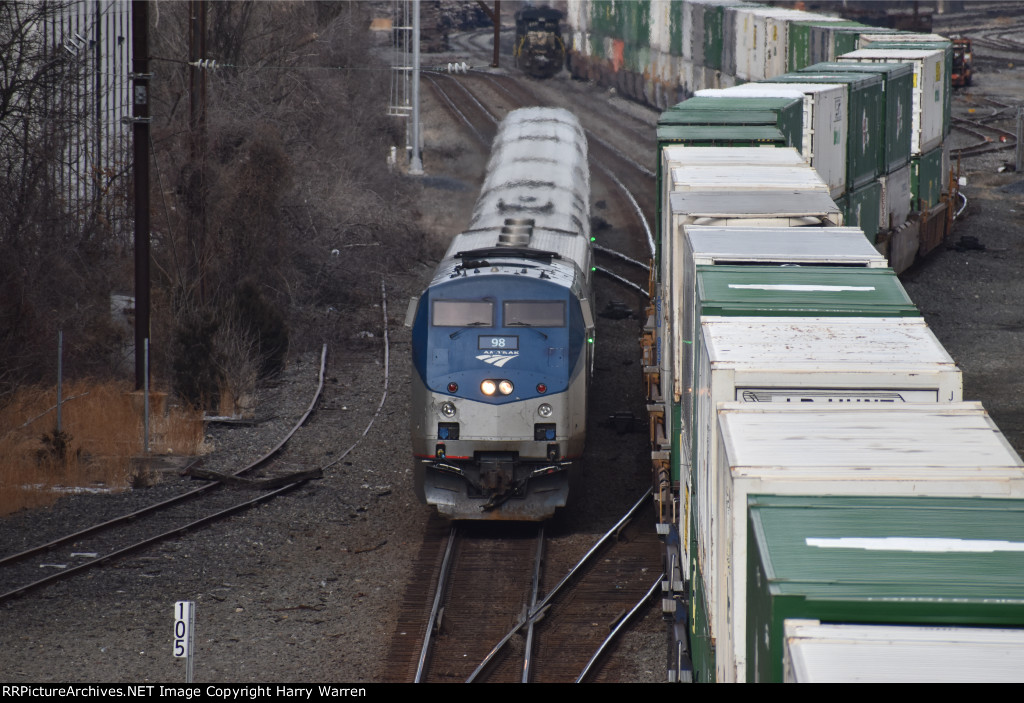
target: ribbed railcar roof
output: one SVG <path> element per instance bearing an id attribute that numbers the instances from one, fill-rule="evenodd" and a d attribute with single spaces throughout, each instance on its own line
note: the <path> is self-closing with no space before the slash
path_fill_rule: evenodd
<path id="1" fill-rule="evenodd" d="M 453 239 L 445 258 L 450 259 L 459 252 L 498 247 L 502 228 L 508 219 L 533 220 L 532 235 L 527 246 L 531 249 L 553 252 L 576 265 L 581 272 L 589 272 L 592 257 L 589 214 L 590 188 L 587 146 L 585 135 L 576 118 L 568 110 L 548 108 L 525 108 L 508 113 L 495 138 L 486 176 L 469 227 Z"/>

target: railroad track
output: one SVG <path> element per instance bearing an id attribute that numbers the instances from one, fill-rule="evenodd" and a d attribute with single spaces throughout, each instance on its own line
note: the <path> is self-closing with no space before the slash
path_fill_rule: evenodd
<path id="1" fill-rule="evenodd" d="M 279 443 L 252 463 L 225 476 L 224 480 L 213 480 L 195 489 L 154 504 L 4 557 L 0 559 L 0 602 L 23 595 L 27 592 L 97 567 L 110 561 L 244 510 L 290 491 L 315 476 L 317 472 L 305 472 L 301 478 L 257 481 L 244 478 L 259 472 L 272 475 L 280 469 L 280 454 L 290 440 L 309 419 L 323 392 L 327 353 L 326 344 L 322 350 L 317 388 L 306 412 Z M 256 496 L 250 492 L 242 498 L 227 486 L 244 482 L 256 487 Z M 185 470 L 196 471 L 202 462 L 196 461 Z M 40 579 L 40 569 L 50 572 Z"/>
<path id="2" fill-rule="evenodd" d="M 433 574 L 421 576 L 434 582 L 431 616 L 424 620 L 416 610 L 403 612 L 405 634 L 418 622 L 417 637 L 397 637 L 390 657 L 396 674 L 405 673 L 413 682 L 571 682 L 595 677 L 618 678 L 614 671 L 601 669 L 614 638 L 627 629 L 633 616 L 646 610 L 663 577 L 650 568 L 663 547 L 648 527 L 653 520 L 650 491 L 556 582 L 557 549 L 544 536 L 544 526 L 529 525 L 456 524 L 445 537 L 439 529 L 432 536 L 436 552 L 445 554 L 439 563 L 430 559 Z"/>
<path id="3" fill-rule="evenodd" d="M 463 126 L 466 142 L 486 157 L 499 119 L 509 111 L 525 105 L 569 106 L 582 120 L 590 146 L 597 262 L 605 275 L 595 288 L 599 340 L 591 407 L 587 417 L 590 431 L 583 463 L 586 484 L 572 487 L 569 505 L 546 524 L 537 599 L 554 589 L 551 582 L 578 562 L 592 539 L 580 537 L 601 532 L 626 510 L 626 496 L 638 494 L 650 481 L 650 468 L 644 460 L 648 443 L 640 372 L 639 325 L 648 287 L 650 248 L 648 221 L 653 210 L 654 179 L 650 169 L 628 157 L 631 148 L 602 135 L 602 121 L 579 105 L 544 97 L 552 86 L 525 84 L 505 75 L 471 71 L 467 74 L 424 74 L 425 94 L 442 106 L 454 124 Z M 425 681 L 465 681 L 495 644 L 516 628 L 479 680 L 522 681 L 528 626 L 523 619 L 531 612 L 533 576 L 539 538 L 535 526 L 470 525 L 453 538 L 452 560 L 476 565 L 468 576 L 457 568 L 443 597 L 461 608 L 473 594 L 506 594 L 501 599 L 467 608 L 489 614 L 488 622 L 469 625 L 452 604 L 439 607 L 440 626 L 428 626 L 435 592 L 424 586 L 437 580 L 452 528 L 447 522 L 433 518 L 427 530 L 410 584 L 404 594 L 398 626 L 392 639 L 388 668 L 391 681 L 414 681 L 426 631 L 436 632 L 422 676 Z M 548 605 L 536 627 L 529 681 L 572 681 L 579 675 L 613 623 L 647 595 L 661 570 L 663 546 L 656 535 L 654 512 L 645 512 L 627 527 L 631 542 L 618 544 L 606 568 L 620 571 L 616 587 L 615 575 L 593 576 L 593 595 L 584 596 L 585 584 L 573 589 L 567 600 Z M 563 669 L 552 668 L 550 651 L 565 652 L 578 642 L 587 649 Z M 629 675 L 598 667 L 589 675 L 617 681 Z M 641 137 L 642 124 L 621 120 L 637 131 L 634 140 L 653 142 L 653 126 Z M 572 615 L 571 603 L 591 603 Z M 622 570 L 628 571 L 632 579 L 625 588 Z M 618 554 L 636 547 L 631 557 Z"/>
<path id="4" fill-rule="evenodd" d="M 990 114 L 973 119 L 953 117 L 953 126 L 978 138 L 979 142 L 957 149 L 953 149 L 949 152 L 952 158 L 964 158 L 998 151 L 1015 148 L 1017 140 L 1015 132 L 1000 128 L 988 123 L 996 120 L 1015 119 L 1016 106 L 988 98 L 981 98 L 991 106 Z"/>
<path id="5" fill-rule="evenodd" d="M 306 410 L 291 429 L 268 451 L 247 465 L 232 472 L 204 473 L 198 460 L 186 468 L 186 473 L 209 480 L 204 485 L 148 506 L 0 558 L 0 603 L 89 570 L 206 525 L 213 523 L 284 494 L 319 476 L 328 468 L 342 461 L 366 435 L 381 410 L 387 397 L 389 381 L 389 345 L 387 331 L 387 305 L 386 292 L 382 283 L 382 307 L 384 322 L 383 394 L 377 409 L 363 433 L 354 444 L 329 463 L 316 469 L 296 473 L 287 467 L 284 452 L 288 444 L 309 421 L 323 394 L 327 364 L 327 345 L 322 348 L 316 389 Z M 239 486 L 247 489 L 242 494 L 231 488 Z M 258 473 L 263 478 L 251 478 Z M 41 568 L 46 574 L 40 578 Z"/>

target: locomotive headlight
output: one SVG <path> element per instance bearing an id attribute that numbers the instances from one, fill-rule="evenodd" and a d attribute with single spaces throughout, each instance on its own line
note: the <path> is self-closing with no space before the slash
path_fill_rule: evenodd
<path id="1" fill-rule="evenodd" d="M 551 416 L 553 412 L 552 407 L 546 403 L 542 403 L 538 408 L 538 414 L 542 417 L 547 418 Z"/>
<path id="2" fill-rule="evenodd" d="M 449 401 L 447 401 L 441 404 L 440 409 L 443 415 L 450 418 L 455 416 L 457 411 L 455 404 Z"/>
<path id="3" fill-rule="evenodd" d="M 505 380 L 501 380 L 498 384 L 498 389 L 501 394 L 505 395 L 509 395 L 514 391 L 514 387 L 511 381 Z"/>
<path id="4" fill-rule="evenodd" d="M 489 396 L 493 395 L 497 389 L 497 385 L 494 381 L 490 380 L 484 380 L 481 384 L 480 388 L 483 394 Z"/>

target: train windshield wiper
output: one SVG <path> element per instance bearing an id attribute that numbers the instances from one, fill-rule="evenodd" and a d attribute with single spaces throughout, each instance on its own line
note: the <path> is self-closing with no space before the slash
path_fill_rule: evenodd
<path id="1" fill-rule="evenodd" d="M 548 335 L 540 330 L 527 323 L 523 322 L 511 322 L 505 324 L 505 327 L 521 327 L 525 328 L 530 329 L 543 337 L 545 340 L 548 339 Z"/>
<path id="2" fill-rule="evenodd" d="M 484 321 L 476 321 L 474 322 L 468 323 L 450 334 L 450 339 L 454 339 L 465 331 L 469 328 L 472 327 L 491 326 L 491 323 Z"/>

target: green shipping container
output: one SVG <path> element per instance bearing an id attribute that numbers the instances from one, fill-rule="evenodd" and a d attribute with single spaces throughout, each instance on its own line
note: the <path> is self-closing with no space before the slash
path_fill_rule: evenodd
<path id="1" fill-rule="evenodd" d="M 667 110 L 659 117 L 658 125 L 702 125 L 715 126 L 738 125 L 777 127 L 786 137 L 787 145 L 802 149 L 802 104 L 799 99 L 722 97 L 693 97 Z"/>
<path id="2" fill-rule="evenodd" d="M 791 267 L 747 266 L 717 266 L 697 266 L 697 312 L 701 316 L 834 316 L 885 317 L 919 317 L 919 313 L 892 269 L 871 269 L 805 266 Z"/>
<path id="3" fill-rule="evenodd" d="M 882 137 L 884 129 L 884 83 L 880 75 L 863 73 L 837 73 L 825 74 L 798 72 L 783 75 L 772 79 L 772 83 L 796 83 L 841 84 L 846 85 L 848 123 L 847 138 L 847 189 L 852 190 L 873 180 L 880 174 L 879 168 L 884 154 L 885 142 Z"/>
<path id="4" fill-rule="evenodd" d="M 748 681 L 775 682 L 783 681 L 784 623 L 786 619 L 814 619 L 823 622 L 1024 628 L 1024 501 L 1007 499 L 907 498 L 756 496 L 748 499 L 747 668 Z"/>
<path id="5" fill-rule="evenodd" d="M 853 21 L 846 20 L 837 22 L 807 21 L 791 22 L 789 29 L 789 39 L 787 61 L 787 71 L 798 71 L 814 63 L 828 59 L 832 54 L 831 48 L 823 45 L 823 40 L 831 37 L 832 33 L 842 28 L 860 28 L 865 26 Z"/>
<path id="6" fill-rule="evenodd" d="M 774 127 L 751 126 L 664 125 L 657 128 L 658 148 L 668 144 L 682 144 L 690 146 L 746 146 L 750 147 L 773 146 L 789 146 L 789 142 L 781 131 Z"/>
<path id="7" fill-rule="evenodd" d="M 870 35 L 888 33 L 897 33 L 900 31 L 895 29 L 867 26 L 863 26 L 858 28 L 841 28 L 833 34 L 834 52 L 828 60 L 831 60 L 842 55 L 856 50 L 860 48 L 860 39 L 861 35 Z"/>
<path id="8" fill-rule="evenodd" d="M 898 170 L 909 162 L 911 150 L 911 140 L 913 100 L 913 67 L 909 64 L 905 64 L 822 62 L 808 67 L 802 72 L 813 73 L 839 73 L 844 72 L 868 74 L 875 73 L 881 76 L 883 81 L 884 149 L 880 154 L 879 174 L 891 173 Z"/>
<path id="9" fill-rule="evenodd" d="M 691 610 L 689 614 L 691 629 L 690 635 L 691 657 L 693 668 L 693 682 L 698 683 L 716 683 L 716 654 L 714 640 L 710 631 L 706 595 L 703 588 L 704 581 L 696 559 L 690 559 L 690 604 Z M 689 554 L 696 554 L 696 545 L 692 542 Z M 691 536 L 695 529 L 691 520 Z"/>
<path id="10" fill-rule="evenodd" d="M 882 188 L 880 182 L 873 181 L 855 190 L 848 192 L 836 202 L 843 213 L 845 223 L 862 229 L 870 242 L 875 243 L 879 229 L 879 223 L 881 218 L 882 196 Z"/>
<path id="11" fill-rule="evenodd" d="M 720 70 L 722 66 L 722 59 L 724 43 L 723 35 L 724 31 L 724 7 L 716 5 L 703 5 L 704 36 L 703 57 L 705 67 Z"/>
<path id="12" fill-rule="evenodd" d="M 921 211 L 927 210 L 939 203 L 941 199 L 943 179 L 943 147 L 941 146 L 920 156 L 911 158 L 911 186 L 912 208 Z"/>

